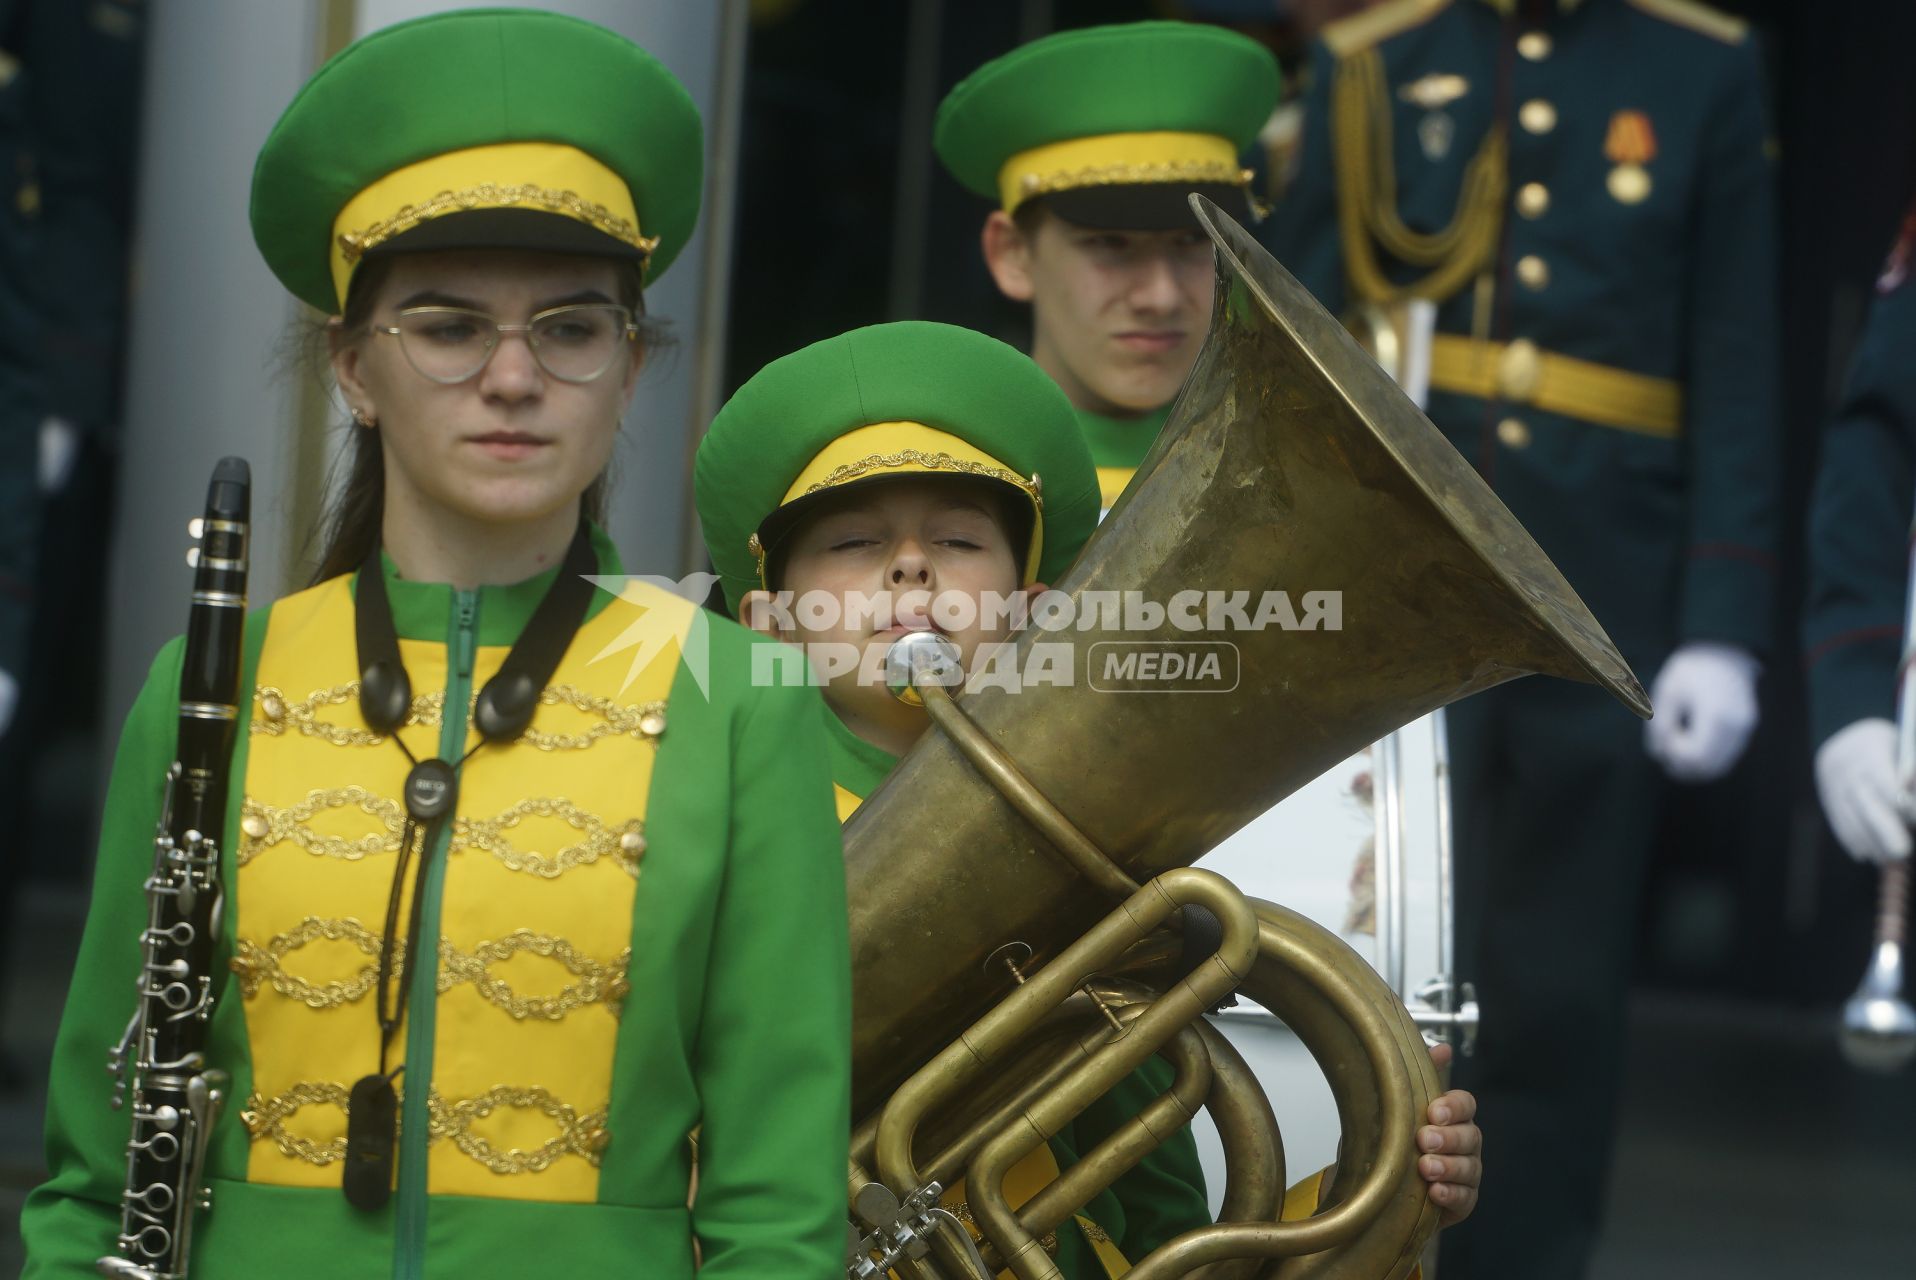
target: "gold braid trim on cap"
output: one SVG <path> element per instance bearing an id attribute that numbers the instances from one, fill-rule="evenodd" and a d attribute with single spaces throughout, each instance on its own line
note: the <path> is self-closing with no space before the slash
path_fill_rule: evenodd
<path id="1" fill-rule="evenodd" d="M 1167 161 L 1163 162 L 1122 162 L 1071 170 L 1025 175 L 1019 180 L 1018 191 L 1024 200 L 1057 192 L 1097 186 L 1179 183 L 1247 186 L 1253 177 L 1252 172 L 1233 163 L 1210 161 Z"/>
<path id="2" fill-rule="evenodd" d="M 1004 468 L 970 460 L 957 458 L 946 452 L 930 453 L 915 449 L 905 449 L 890 454 L 874 455 L 836 467 L 820 481 L 808 487 L 802 497 L 847 483 L 875 471 L 891 470 L 914 465 L 929 470 L 954 472 L 998 480 L 1019 489 L 1028 495 L 1041 514 L 1043 507 L 1040 482 L 1036 475 L 1026 478 Z M 763 555 L 757 547 L 752 547 L 755 554 Z"/>
<path id="3" fill-rule="evenodd" d="M 456 212 L 500 208 L 523 208 L 559 214 L 583 223 L 637 249 L 648 259 L 659 243 L 659 236 L 642 236 L 633 222 L 612 212 L 604 205 L 584 199 L 570 190 L 554 190 L 531 184 L 504 186 L 489 183 L 458 190 L 447 190 L 417 204 L 403 205 L 397 212 L 360 230 L 341 233 L 337 238 L 341 253 L 348 265 L 356 264 L 365 253 L 395 236 L 415 228 L 428 221 Z"/>

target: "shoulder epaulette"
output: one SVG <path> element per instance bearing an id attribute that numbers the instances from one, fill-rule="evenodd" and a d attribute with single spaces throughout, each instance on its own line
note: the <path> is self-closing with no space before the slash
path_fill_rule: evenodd
<path id="1" fill-rule="evenodd" d="M 1370 47 L 1392 36 L 1425 22 L 1450 5 L 1453 0 L 1387 0 L 1383 4 L 1328 25 L 1321 36 L 1333 54 L 1341 58 Z"/>
<path id="2" fill-rule="evenodd" d="M 1748 34 L 1748 23 L 1694 0 L 1628 0 L 1632 6 L 1650 15 L 1728 44 L 1741 44 Z"/>

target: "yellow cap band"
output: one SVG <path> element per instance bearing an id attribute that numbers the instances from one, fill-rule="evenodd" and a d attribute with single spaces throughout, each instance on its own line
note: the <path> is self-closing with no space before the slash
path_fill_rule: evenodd
<path id="1" fill-rule="evenodd" d="M 332 226 L 331 265 L 336 294 L 343 308 L 351 278 L 364 254 L 387 240 L 437 217 L 470 210 L 516 208 L 558 214 L 586 224 L 649 255 L 659 240 L 641 235 L 631 189 L 613 170 L 585 152 L 568 145 L 544 142 L 495 143 L 441 154 L 388 173 L 361 191 L 341 209 Z"/>
<path id="2" fill-rule="evenodd" d="M 1043 511 L 1040 476 L 1023 477 L 987 453 L 953 434 L 916 422 L 896 421 L 863 426 L 836 437 L 808 462 L 781 498 L 780 507 L 825 490 L 881 475 L 938 474 L 970 475 L 998 481 L 1024 492 L 1033 504 L 1034 522 L 1021 580 L 1028 583 L 1034 579 L 1042 555 Z M 761 555 L 760 572 L 763 579 L 764 565 Z"/>
<path id="3" fill-rule="evenodd" d="M 1161 131 L 1111 134 L 1077 138 L 1040 146 L 1012 155 L 999 170 L 998 181 L 1002 207 L 1009 214 L 1026 200 L 1053 192 L 1095 186 L 1164 183 L 1247 185 L 1250 175 L 1240 165 L 1236 148 L 1227 137 L 1202 133 Z"/>

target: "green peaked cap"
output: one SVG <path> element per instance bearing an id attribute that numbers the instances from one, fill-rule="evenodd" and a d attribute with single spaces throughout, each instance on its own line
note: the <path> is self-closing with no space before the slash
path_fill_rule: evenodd
<path id="1" fill-rule="evenodd" d="M 253 235 L 269 267 L 293 294 L 322 311 L 337 312 L 357 256 L 340 244 L 334 222 L 348 209 L 366 216 L 349 229 L 372 233 L 359 253 L 419 247 L 525 247 L 646 259 L 646 281 L 655 280 L 683 248 L 697 220 L 702 182 L 702 127 L 696 107 L 680 82 L 658 60 L 626 38 L 587 21 L 538 10 L 503 8 L 444 12 L 369 33 L 329 60 L 296 95 L 268 136 L 254 168 L 251 208 Z M 453 171 L 427 165 L 444 157 L 460 159 Z"/>
<path id="2" fill-rule="evenodd" d="M 770 516 L 824 488 L 900 475 L 990 476 L 1030 493 L 1029 476 L 1038 476 L 1041 546 L 1034 575 L 1049 582 L 1068 568 L 1096 526 L 1100 500 L 1095 470 L 1069 401 L 1049 376 L 1018 350 L 973 330 L 934 322 L 906 321 L 861 328 L 821 341 L 772 362 L 747 381 L 720 410 L 696 453 L 694 494 L 708 549 L 734 612 L 744 594 L 760 586 L 760 564 L 751 542 Z M 923 440 L 910 430 L 877 430 L 889 424 L 915 424 L 945 437 L 958 456 L 924 457 Z"/>
<path id="3" fill-rule="evenodd" d="M 1204 23 L 1149 21 L 1070 30 L 1036 40 L 984 65 L 957 85 L 940 104 L 934 124 L 934 147 L 941 160 L 962 185 L 984 196 L 1002 196 L 1001 174 L 1008 161 L 1034 149 L 1075 140 L 1157 133 L 1208 135 L 1226 140 L 1232 153 L 1248 148 L 1278 103 L 1278 65 L 1269 50 L 1250 38 Z M 1119 185 L 1242 186 L 1242 180 L 1195 180 L 1168 170 L 1127 180 L 1120 173 L 1095 173 L 1109 158 L 1082 165 L 1074 160 L 1064 173 L 1028 175 L 1050 190 Z M 1169 157 L 1158 150 L 1139 154 L 1136 167 L 1162 166 Z"/>

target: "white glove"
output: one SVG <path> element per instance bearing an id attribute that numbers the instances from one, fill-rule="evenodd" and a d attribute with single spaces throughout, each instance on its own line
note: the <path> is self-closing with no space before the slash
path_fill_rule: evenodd
<path id="1" fill-rule="evenodd" d="M 1848 854 L 1856 860 L 1879 863 L 1907 858 L 1911 850 L 1911 837 L 1895 766 L 1895 726 L 1888 719 L 1870 718 L 1853 722 L 1831 736 L 1816 752 L 1814 767 L 1818 794 L 1833 831 Z"/>
<path id="2" fill-rule="evenodd" d="M 1671 778 L 1685 782 L 1709 782 L 1725 775 L 1741 755 L 1759 719 L 1755 688 L 1759 665 L 1754 656 L 1734 646 L 1710 642 L 1690 642 L 1679 647 L 1654 678 L 1651 694 L 1654 716 L 1645 726 L 1646 749 Z"/>
<path id="3" fill-rule="evenodd" d="M 52 494 L 64 489 L 73 472 L 80 445 L 80 433 L 74 425 L 61 418 L 50 416 L 42 420 L 39 433 L 37 471 L 39 489 L 43 493 Z"/>

